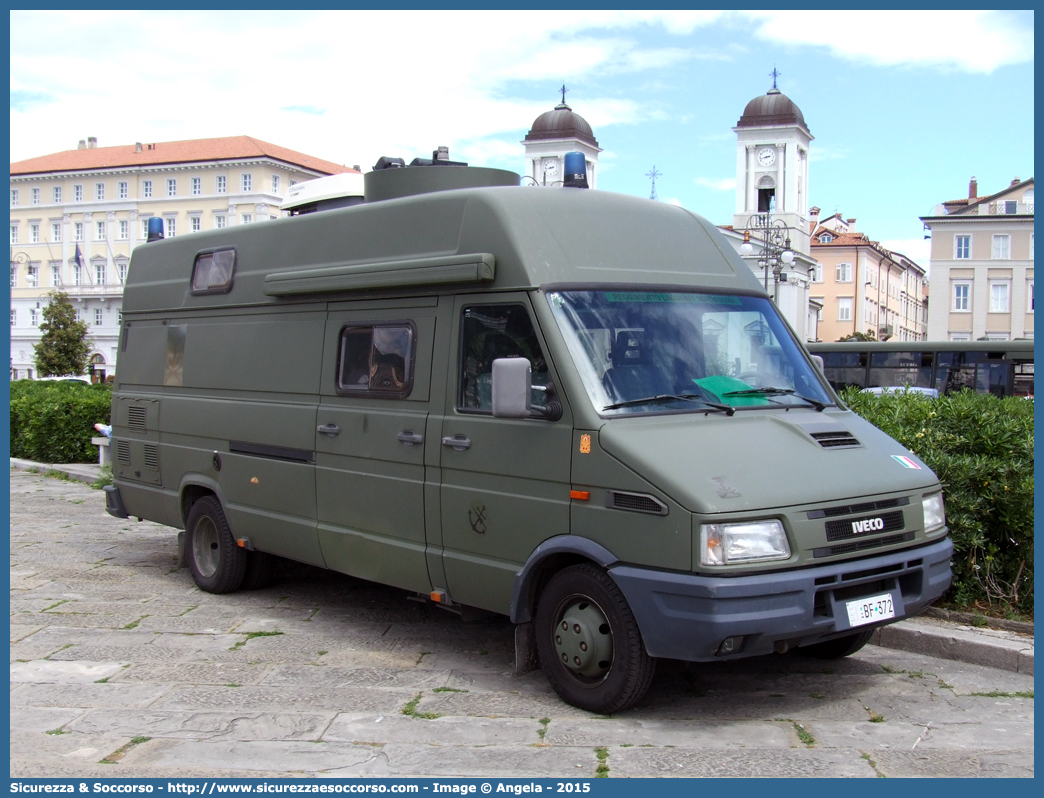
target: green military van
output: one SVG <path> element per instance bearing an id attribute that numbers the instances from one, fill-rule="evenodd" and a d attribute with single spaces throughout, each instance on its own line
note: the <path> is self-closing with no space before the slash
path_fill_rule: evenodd
<path id="1" fill-rule="evenodd" d="M 266 584 L 278 556 L 401 588 L 465 613 L 477 608 L 511 617 L 520 667 L 536 659 L 563 700 L 596 713 L 616 712 L 638 701 L 651 683 L 656 658 L 715 661 L 798 649 L 818 657 L 845 657 L 865 644 L 876 627 L 920 612 L 949 587 L 951 552 L 939 480 L 915 455 L 843 406 L 741 258 L 712 224 L 680 207 L 584 188 L 582 168 L 567 164 L 567 187 L 523 187 L 514 173 L 439 162 L 383 160 L 365 176 L 362 200 L 313 203 L 308 212 L 272 221 L 153 241 L 135 249 L 125 292 L 111 431 L 115 484 L 107 490 L 107 510 L 183 528 L 187 561 L 198 587 L 217 594 Z"/>

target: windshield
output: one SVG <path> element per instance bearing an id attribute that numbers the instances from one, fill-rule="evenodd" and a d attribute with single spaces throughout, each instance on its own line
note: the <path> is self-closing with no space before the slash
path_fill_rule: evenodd
<path id="1" fill-rule="evenodd" d="M 730 413 L 757 408 L 805 406 L 819 409 L 833 402 L 769 299 L 742 295 L 624 291 L 567 291 L 548 292 L 549 302 L 594 407 L 602 415 L 691 411 Z"/>

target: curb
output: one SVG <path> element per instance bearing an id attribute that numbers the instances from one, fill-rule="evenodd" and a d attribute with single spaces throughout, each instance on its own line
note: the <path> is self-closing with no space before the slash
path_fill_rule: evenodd
<path id="1" fill-rule="evenodd" d="M 1034 676 L 1034 637 L 994 630 L 985 630 L 922 617 L 906 620 L 876 629 L 869 643 L 887 648 L 903 650 L 934 657 L 989 667 L 1030 676 Z"/>
<path id="2" fill-rule="evenodd" d="M 962 615 L 929 609 L 924 616 L 905 620 L 876 629 L 870 641 L 872 645 L 993 668 L 1030 676 L 1034 676 L 1034 645 L 1031 624 L 1007 624 L 1019 627 L 1018 632 L 960 624 L 955 617 Z M 89 464 L 68 464 L 50 465 L 10 457 L 11 469 L 41 473 L 56 472 L 71 480 L 90 484 L 100 477 L 100 466 Z"/>
<path id="3" fill-rule="evenodd" d="M 11 457 L 10 462 L 11 470 L 17 470 L 45 474 L 55 472 L 70 480 L 90 484 L 96 482 L 101 474 L 101 467 L 93 464 L 47 464 Z"/>

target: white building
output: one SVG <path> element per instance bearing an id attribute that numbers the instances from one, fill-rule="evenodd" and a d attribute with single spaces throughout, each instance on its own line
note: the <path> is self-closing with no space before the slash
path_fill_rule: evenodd
<path id="1" fill-rule="evenodd" d="M 353 171 L 345 167 L 246 136 L 223 138 L 99 147 L 94 137 L 80 142 L 78 148 L 10 164 L 11 340 L 10 378 L 35 377 L 34 346 L 40 339 L 39 326 L 47 293 L 57 288 L 70 296 L 81 319 L 87 322 L 92 343 L 91 370 L 100 380 L 115 372 L 123 290 L 133 248 L 147 240 L 147 219 L 162 217 L 166 237 L 278 218 L 284 197 L 295 183 L 319 176 Z"/>
<path id="2" fill-rule="evenodd" d="M 550 186 L 563 180 L 565 153 L 575 151 L 582 152 L 585 157 L 589 188 L 596 189 L 598 180 L 598 155 L 601 151 L 589 123 L 565 103 L 563 93 L 563 101 L 552 110 L 545 112 L 538 117 L 522 142 L 525 148 L 525 163 L 522 171 L 524 184 L 530 184 L 526 178 L 531 178 L 536 185 Z"/>

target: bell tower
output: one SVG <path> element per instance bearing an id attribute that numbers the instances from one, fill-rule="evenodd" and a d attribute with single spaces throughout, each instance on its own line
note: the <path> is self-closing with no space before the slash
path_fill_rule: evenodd
<path id="1" fill-rule="evenodd" d="M 781 220 L 790 228 L 793 251 L 809 255 L 809 236 L 807 212 L 809 192 L 809 145 L 813 138 L 797 105 L 777 89 L 776 80 L 779 73 L 773 69 L 773 87 L 765 94 L 750 100 L 733 131 L 737 134 L 737 175 L 735 211 L 733 224 L 737 228 L 747 228 L 753 215 L 771 213 L 772 220 Z"/>

